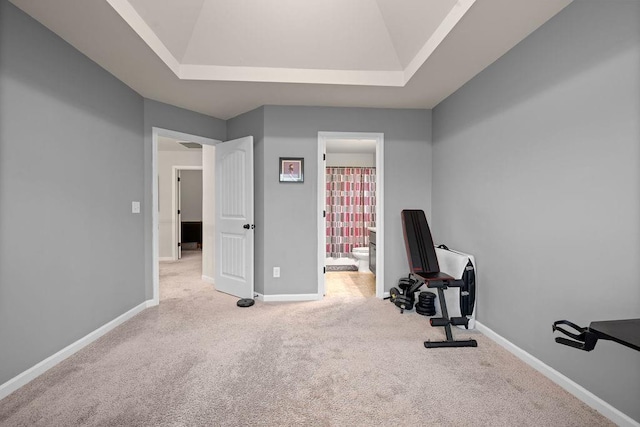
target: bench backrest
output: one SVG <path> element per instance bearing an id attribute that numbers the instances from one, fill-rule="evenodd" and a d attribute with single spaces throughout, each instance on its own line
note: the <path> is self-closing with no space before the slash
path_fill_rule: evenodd
<path id="1" fill-rule="evenodd" d="M 427 221 L 426 216 L 423 210 L 403 210 L 401 214 L 402 220 L 405 243 L 410 269 L 412 273 L 435 273 L 440 272 L 440 270 L 432 237 Z"/>

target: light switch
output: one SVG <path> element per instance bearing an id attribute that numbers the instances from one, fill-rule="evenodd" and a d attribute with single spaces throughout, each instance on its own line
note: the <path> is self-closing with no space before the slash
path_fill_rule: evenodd
<path id="1" fill-rule="evenodd" d="M 141 213 L 140 212 L 140 202 L 138 201 L 132 201 L 132 213 L 137 214 Z"/>

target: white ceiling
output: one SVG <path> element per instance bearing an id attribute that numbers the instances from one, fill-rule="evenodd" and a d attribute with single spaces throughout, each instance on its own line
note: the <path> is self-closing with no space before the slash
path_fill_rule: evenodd
<path id="1" fill-rule="evenodd" d="M 406 0 L 392 4 L 387 0 L 189 0 L 181 2 L 160 2 L 152 0 L 106 0 L 180 79 L 271 82 L 403 86 L 468 10 L 476 0 Z"/>
<path id="2" fill-rule="evenodd" d="M 566 6 L 571 0 L 183 0 L 86 0 L 11 0 L 14 4 L 39 21 L 144 97 L 226 119 L 263 105 L 299 105 L 404 108 L 432 108 Z"/>
<path id="3" fill-rule="evenodd" d="M 192 151 L 196 152 L 200 151 L 202 147 L 198 143 L 197 147 L 190 148 L 180 143 L 193 144 L 192 142 L 188 141 L 181 141 L 171 138 L 163 136 L 157 136 L 158 150 L 161 151 Z"/>

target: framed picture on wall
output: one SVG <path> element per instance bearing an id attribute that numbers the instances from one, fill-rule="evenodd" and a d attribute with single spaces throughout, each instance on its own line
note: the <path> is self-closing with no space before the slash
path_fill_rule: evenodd
<path id="1" fill-rule="evenodd" d="M 304 158 L 279 157 L 279 181 L 282 182 L 296 183 L 300 183 L 304 182 Z"/>

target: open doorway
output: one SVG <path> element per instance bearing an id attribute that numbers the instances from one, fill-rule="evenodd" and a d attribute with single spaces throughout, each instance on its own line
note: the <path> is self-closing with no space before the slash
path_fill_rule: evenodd
<path id="1" fill-rule="evenodd" d="M 157 179 L 159 196 L 158 205 L 159 227 L 159 261 L 176 261 L 181 259 L 182 250 L 202 249 L 203 183 L 203 145 L 160 135 L 158 139 L 158 175 Z"/>
<path id="2" fill-rule="evenodd" d="M 318 265 L 319 269 L 318 292 L 319 296 L 330 295 L 373 296 L 383 298 L 384 259 L 383 176 L 384 135 L 379 133 L 341 132 L 318 132 L 318 201 L 320 212 L 318 219 Z"/>
<path id="3" fill-rule="evenodd" d="M 203 181 L 202 166 L 173 166 L 173 173 L 174 177 L 173 181 L 176 206 L 173 211 L 173 221 L 174 234 L 177 242 L 174 246 L 177 255 L 174 259 L 181 259 L 184 251 L 202 251 L 202 231 L 203 191 Z"/>
<path id="4" fill-rule="evenodd" d="M 253 136 L 248 136 L 224 142 L 189 134 L 153 127 L 152 132 L 151 184 L 152 190 L 151 207 L 152 283 L 152 300 L 156 306 L 160 301 L 160 268 L 159 263 L 160 219 L 159 210 L 161 198 L 159 190 L 159 143 L 163 137 L 202 145 L 202 179 L 203 183 L 202 218 L 202 247 L 200 276 L 201 282 L 215 283 L 215 290 L 241 298 L 251 298 L 254 294 L 254 219 L 253 202 L 254 198 L 253 185 Z"/>
<path id="5" fill-rule="evenodd" d="M 215 144 L 221 141 L 159 128 L 153 128 L 152 139 L 152 205 L 157 208 L 152 209 L 153 283 L 153 299 L 155 303 L 160 303 L 160 262 L 163 262 L 163 270 L 169 269 L 172 277 L 190 274 L 197 280 L 213 281 L 213 236 L 204 230 L 213 228 L 214 184 L 213 160 L 215 156 Z M 166 262 L 176 262 L 180 257 L 184 232 L 191 233 L 195 231 L 188 228 L 197 222 L 196 228 L 203 229 L 202 238 L 191 239 L 197 251 L 190 251 L 188 259 L 180 265 L 166 266 Z M 185 178 L 200 180 L 200 186 L 187 184 L 188 188 L 180 188 L 178 177 L 181 184 Z M 189 195 L 184 201 L 185 190 L 189 193 L 197 192 L 201 199 L 194 202 Z M 184 216 L 184 202 L 190 204 Z M 200 174 L 199 177 L 189 176 L 192 172 Z M 182 225 L 187 221 L 186 228 Z"/>

